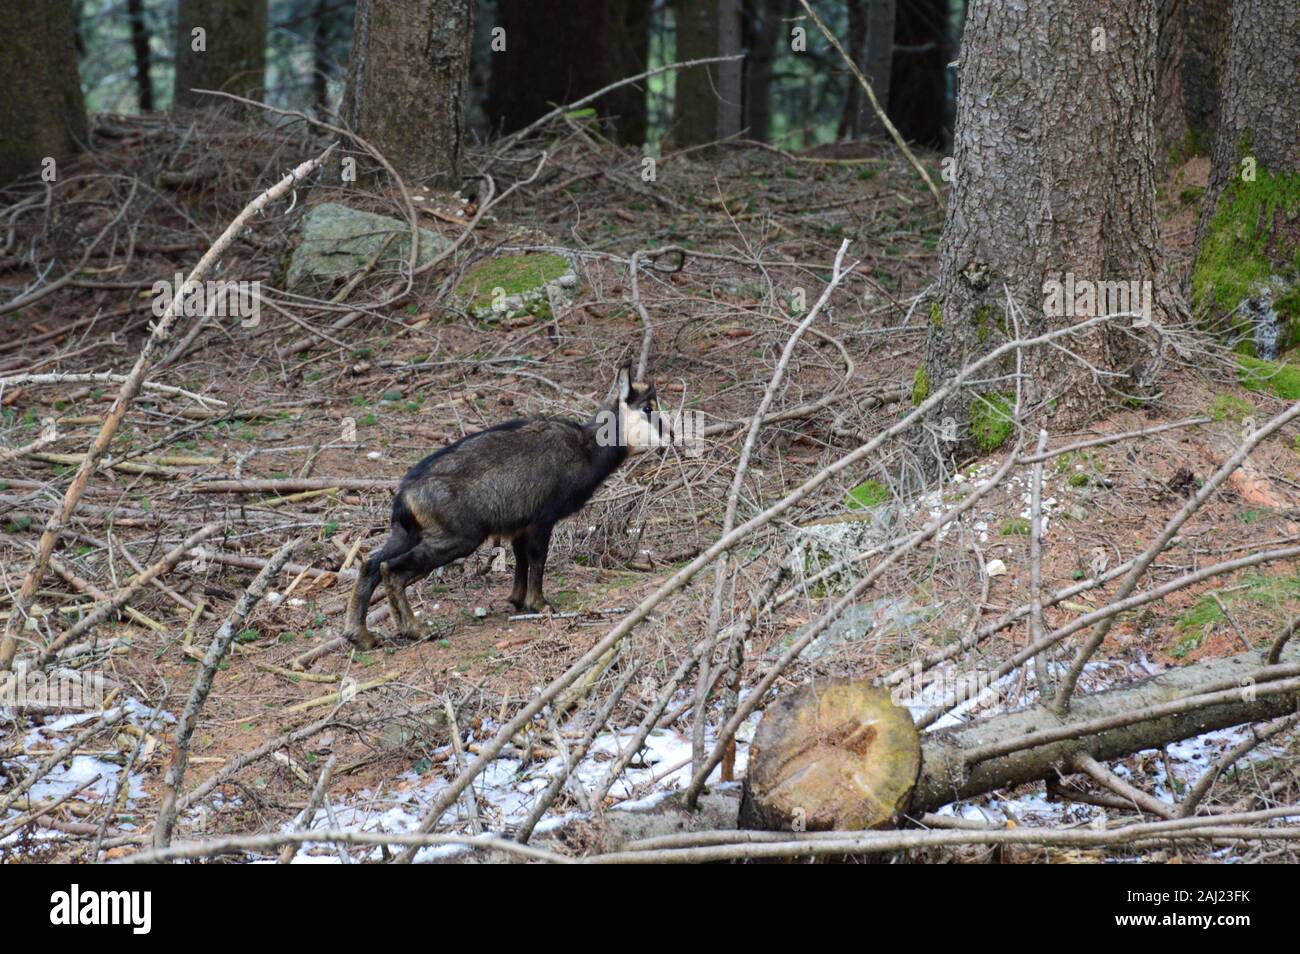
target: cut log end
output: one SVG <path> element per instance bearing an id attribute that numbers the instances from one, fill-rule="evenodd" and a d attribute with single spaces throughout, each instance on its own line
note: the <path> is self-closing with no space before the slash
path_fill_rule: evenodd
<path id="1" fill-rule="evenodd" d="M 751 748 L 739 819 L 740 828 L 763 830 L 861 830 L 893 826 L 905 810 L 920 769 L 920 737 L 908 711 L 893 704 L 888 691 L 865 682 L 838 680 L 814 683 L 776 701 L 766 711 Z"/>

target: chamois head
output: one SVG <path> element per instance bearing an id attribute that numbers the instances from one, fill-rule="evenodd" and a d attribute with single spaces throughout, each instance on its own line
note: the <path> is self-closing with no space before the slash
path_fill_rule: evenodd
<path id="1" fill-rule="evenodd" d="M 671 431 L 667 421 L 659 413 L 655 386 L 651 383 L 632 381 L 630 364 L 626 364 L 618 371 L 610 399 L 598 415 L 598 422 L 601 426 L 601 438 L 627 448 L 629 454 L 637 454 L 654 448 L 668 446 L 671 442 Z"/>

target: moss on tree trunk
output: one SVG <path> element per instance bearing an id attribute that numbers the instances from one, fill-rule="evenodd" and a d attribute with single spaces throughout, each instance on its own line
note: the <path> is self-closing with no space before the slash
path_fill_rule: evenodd
<path id="1" fill-rule="evenodd" d="M 1300 344 L 1300 99 L 1295 91 L 1296 69 L 1300 59 L 1300 6 L 1292 0 L 1241 0 L 1233 5 L 1226 58 L 1223 69 L 1217 133 L 1213 151 L 1210 185 L 1198 234 L 1198 251 L 1191 281 L 1193 305 L 1210 327 L 1225 328 L 1233 345 L 1244 354 L 1270 357 Z"/>

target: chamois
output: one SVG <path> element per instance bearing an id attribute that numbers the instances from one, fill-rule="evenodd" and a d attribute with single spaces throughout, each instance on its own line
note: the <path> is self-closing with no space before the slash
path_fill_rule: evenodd
<path id="1" fill-rule="evenodd" d="M 658 412 L 654 385 L 632 381 L 630 365 L 621 367 L 607 400 L 586 424 L 559 418 L 529 418 L 512 420 L 469 435 L 424 458 L 407 472 L 394 495 L 389 537 L 362 565 L 348 605 L 345 635 L 357 648 L 371 648 L 376 640 L 366 627 L 366 614 L 374 590 L 382 577 L 397 628 L 403 637 L 419 636 L 420 628 L 405 596 L 405 588 L 443 565 L 472 554 L 490 535 L 511 540 L 515 558 L 515 578 L 509 601 L 516 609 L 539 613 L 549 606 L 543 595 L 543 576 L 554 524 L 582 509 L 597 489 L 630 455 L 665 445 L 671 437 Z"/>

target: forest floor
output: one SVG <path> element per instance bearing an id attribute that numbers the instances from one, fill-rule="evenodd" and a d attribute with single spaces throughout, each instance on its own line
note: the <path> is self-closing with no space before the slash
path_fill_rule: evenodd
<path id="1" fill-rule="evenodd" d="M 285 573 L 248 619 L 219 673 L 190 756 L 194 783 L 242 753 L 327 713 L 340 686 L 360 686 L 330 729 L 234 776 L 181 821 L 185 834 L 277 830 L 303 809 L 321 762 L 338 757 L 330 796 L 338 811 L 379 823 L 455 765 L 442 704 L 447 699 L 471 748 L 604 635 L 619 618 L 718 536 L 746 424 L 798 319 L 789 302 L 818 297 L 842 239 L 858 265 L 797 351 L 772 410 L 795 409 L 840 387 L 830 406 L 764 427 L 740 501 L 742 520 L 909 411 L 913 374 L 921 364 L 928 318 L 915 302 L 935 277 L 942 215 L 914 171 L 885 146 L 794 155 L 753 144 L 661 159 L 653 184 L 640 179 L 640 159 L 573 125 L 556 133 L 544 172 L 483 218 L 457 256 L 397 308 L 364 318 L 293 356 L 276 352 L 304 332 L 299 322 L 265 308 L 256 329 L 225 322 L 204 332 L 200 346 L 153 379 L 226 403 L 216 411 L 182 395 L 145 392 L 111 446 L 118 457 L 134 451 L 145 472 L 98 472 L 59 552 L 67 572 L 48 574 L 36 605 L 68 623 L 88 601 L 73 579 L 109 590 L 132 571 L 126 555 L 145 567 L 204 522 L 223 524 L 210 549 L 262 561 L 290 538 L 301 542 L 292 559 L 313 571 Z M 588 416 L 623 360 L 635 360 L 644 332 L 629 293 L 627 255 L 672 244 L 688 249 L 680 272 L 644 272 L 640 291 L 654 327 L 651 372 L 665 404 L 721 426 L 700 455 L 647 454 L 614 475 L 586 511 L 558 528 L 547 575 L 549 618 L 511 618 L 509 559 L 489 546 L 410 590 L 429 637 L 400 643 L 382 618 L 375 651 L 329 650 L 295 669 L 294 661 L 340 635 L 350 570 L 386 533 L 390 489 L 340 489 L 307 494 L 201 492 L 207 480 L 396 479 L 425 454 L 470 431 L 519 415 Z M 34 281 L 23 247 L 65 264 L 125 205 L 127 213 L 64 287 L 19 312 L 0 315 L 0 375 L 129 370 L 151 319 L 148 287 L 188 266 L 245 201 L 314 149 L 305 140 L 227 121 L 185 129 L 162 119 L 103 118 L 95 153 L 80 163 L 50 209 L 8 219 L 17 236 L 0 260 L 0 298 L 14 298 Z M 1282 400 L 1241 386 L 1227 357 L 1208 347 L 1201 367 L 1171 367 L 1156 404 L 1112 411 L 1081 433 L 1051 434 L 1053 445 L 1203 416 L 1210 421 L 1053 460 L 1044 476 L 1044 585 L 1055 588 L 1133 557 L 1234 448 L 1245 422 L 1275 415 Z M 142 730 L 51 775 L 42 797 L 56 798 L 98 771 L 105 776 L 59 810 L 63 825 L 0 842 L 0 858 L 84 859 L 87 842 L 80 828 L 143 733 L 154 740 L 136 758 L 130 791 L 113 814 L 109 842 L 148 829 L 169 746 L 165 722 L 183 710 L 204 647 L 255 571 L 213 559 L 188 562 L 130 602 L 135 612 L 98 629 L 99 664 Z M 789 670 L 777 690 L 814 673 L 878 677 L 1028 599 L 1029 470 L 1025 468 L 942 537 L 900 560 L 864 599 L 877 624 Z M 1218 578 L 1119 618 L 1084 688 L 1265 644 L 1300 608 L 1300 572 L 1278 564 Z M 27 444 L 53 416 L 59 437 L 39 453 L 0 464 L 0 573 L 5 593 L 16 593 L 46 518 L 81 454 L 93 438 L 116 386 L 65 382 L 16 386 L 1 392 L 0 448 Z M 1264 442 L 1243 470 L 1182 530 L 1175 563 L 1153 568 L 1156 580 L 1300 536 L 1300 429 L 1293 424 Z M 810 523 L 854 513 L 849 492 L 859 487 L 909 528 L 1001 459 L 967 461 L 942 484 L 918 488 L 901 441 L 827 483 L 792 517 L 737 554 L 747 585 L 755 587 Z M 445 292 L 471 263 L 500 250 L 556 247 L 575 253 L 583 285 L 553 316 L 492 323 L 448 307 Z M 708 573 L 658 607 L 627 648 L 643 669 L 609 724 L 632 726 L 707 624 L 713 575 Z M 542 725 L 513 751 L 478 807 L 486 823 L 515 819 L 554 752 Z M 690 736 L 689 694 L 683 694 L 679 721 L 663 730 L 615 796 L 631 800 L 684 783 Z M 1186 273 L 1207 164 L 1192 159 L 1162 187 L 1163 235 L 1174 273 Z M 226 276 L 270 282 L 278 269 L 291 222 L 282 208 L 260 219 L 224 263 Z M 752 667 L 830 604 L 835 585 L 807 590 L 756 626 L 746 652 Z M 71 721 L 0 719 L 0 772 L 65 738 Z M 1223 798 L 1290 778 L 1271 798 L 1296 800 L 1297 741 L 1291 740 L 1224 786 Z M 1159 762 L 1170 789 L 1186 784 L 1233 735 L 1225 732 L 1183 752 L 1134 756 Z M 420 225 L 454 239 L 475 209 L 453 196 L 421 193 Z M 981 811 L 1050 810 L 1038 789 L 984 800 Z M 1018 625 L 983 643 L 980 664 L 993 666 L 1028 638 Z M 1029 849 L 1005 852 L 1006 860 L 1095 860 L 1119 853 Z M 1045 611 L 1049 627 L 1105 601 L 1099 591 Z M 1023 678 L 965 713 L 996 711 L 1025 697 Z M 751 595 L 739 585 L 724 594 L 723 623 L 744 615 Z M 379 269 L 347 300 L 354 305 L 393 280 Z M 379 192 L 367 206 L 396 215 L 395 194 Z M 963 849 L 944 856 L 979 861 L 990 849 Z M 184 633 L 199 602 L 205 609 L 192 634 Z"/>

